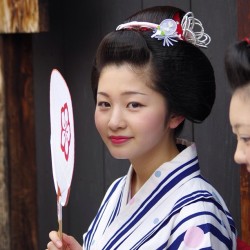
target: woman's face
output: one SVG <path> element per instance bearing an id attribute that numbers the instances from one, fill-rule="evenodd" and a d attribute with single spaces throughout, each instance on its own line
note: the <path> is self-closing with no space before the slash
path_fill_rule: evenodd
<path id="1" fill-rule="evenodd" d="M 102 138 L 113 157 L 120 159 L 128 159 L 131 161 L 147 157 L 155 157 L 165 149 L 166 142 L 169 142 L 169 128 L 166 124 L 166 120 L 167 110 L 165 101 L 163 96 L 149 87 L 150 81 L 147 73 L 137 69 L 133 69 L 128 65 L 117 66 L 113 65 L 104 68 L 101 73 L 98 86 L 97 95 L 97 101 L 95 113 L 95 120 L 96 126 Z"/>
<path id="2" fill-rule="evenodd" d="M 230 114 L 229 112 L 231 126 L 232 126 L 233 133 L 237 136 L 237 147 L 235 153 L 234 158 L 237 163 L 246 167 L 249 173 L 250 171 L 250 98 L 249 93 L 245 92 L 249 90 L 243 89 L 239 89 L 233 94 L 230 105 Z"/>

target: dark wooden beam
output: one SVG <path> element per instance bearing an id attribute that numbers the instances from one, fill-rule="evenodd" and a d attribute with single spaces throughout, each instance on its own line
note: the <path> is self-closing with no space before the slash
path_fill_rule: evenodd
<path id="1" fill-rule="evenodd" d="M 19 249 L 34 250 L 38 249 L 37 201 L 36 179 L 35 142 L 34 108 L 33 85 L 32 38 L 30 34 L 25 35 L 24 33 L 34 33 L 48 31 L 49 27 L 48 12 L 48 0 L 0 0 L 0 33 L 3 34 L 0 38 L 0 95 L 1 99 L 0 104 L 0 152 L 1 156 L 0 171 L 0 249 L 6 250 L 13 249 Z"/>
<path id="2" fill-rule="evenodd" d="M 3 62 L 3 57 L 2 57 L 4 49 L 1 36 L 0 39 L 0 250 L 10 250 L 10 231 L 9 222 L 9 208 L 8 185 L 8 175 L 7 173 L 8 169 L 6 159 L 7 148 L 6 137 L 6 116 L 5 95 L 4 74 L 3 65 L 2 60 Z"/>
<path id="3" fill-rule="evenodd" d="M 250 174 L 245 170 L 247 169 L 243 168 L 241 170 L 241 185 L 240 189 L 241 193 L 241 236 L 243 240 L 249 244 L 250 244 Z M 237 0 L 238 22 L 238 39 L 241 40 L 245 37 L 250 37 L 250 1 L 242 0 Z"/>
<path id="4" fill-rule="evenodd" d="M 34 113 L 33 80 L 32 51 L 32 39 L 31 35 L 3 35 L 3 45 L 4 49 L 3 54 L 5 92 L 6 105 L 8 153 L 7 155 L 9 183 L 9 205 L 10 233 L 11 249 L 20 250 L 36 250 L 38 238 L 37 228 L 37 194 L 36 185 L 35 136 Z"/>

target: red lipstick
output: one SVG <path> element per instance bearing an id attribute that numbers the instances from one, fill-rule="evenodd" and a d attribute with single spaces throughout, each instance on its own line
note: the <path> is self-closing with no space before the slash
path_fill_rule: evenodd
<path id="1" fill-rule="evenodd" d="M 115 144 L 121 144 L 126 142 L 132 137 L 122 136 L 111 136 L 109 137 L 112 143 Z"/>

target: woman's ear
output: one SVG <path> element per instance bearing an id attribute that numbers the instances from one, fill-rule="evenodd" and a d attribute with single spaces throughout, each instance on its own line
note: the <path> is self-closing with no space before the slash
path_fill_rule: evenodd
<path id="1" fill-rule="evenodd" d="M 185 116 L 177 115 L 173 115 L 170 117 L 169 126 L 171 129 L 176 129 L 174 128 L 178 127 L 179 124 L 182 123 L 185 118 L 183 117 Z"/>

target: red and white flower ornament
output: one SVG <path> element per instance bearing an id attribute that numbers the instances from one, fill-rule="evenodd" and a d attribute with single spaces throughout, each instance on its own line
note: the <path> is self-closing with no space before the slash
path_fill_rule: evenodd
<path id="1" fill-rule="evenodd" d="M 147 22 L 134 21 L 122 24 L 117 27 L 116 30 L 130 30 L 147 31 L 152 30 L 153 34 L 150 38 L 155 38 L 159 40 L 163 40 L 163 46 L 167 45 L 168 46 L 173 46 L 175 42 L 178 42 L 178 40 L 183 40 L 193 44 L 196 46 L 206 48 L 211 41 L 210 36 L 204 32 L 204 29 L 201 21 L 194 17 L 193 12 L 187 12 L 183 17 L 180 22 L 180 17 L 178 13 L 174 15 L 173 19 L 167 19 L 163 20 L 160 24 L 158 24 Z"/>

